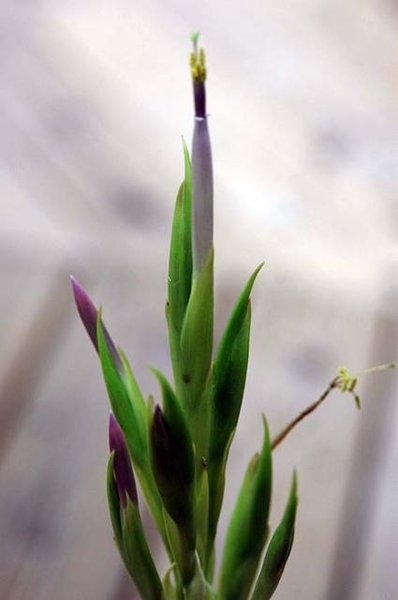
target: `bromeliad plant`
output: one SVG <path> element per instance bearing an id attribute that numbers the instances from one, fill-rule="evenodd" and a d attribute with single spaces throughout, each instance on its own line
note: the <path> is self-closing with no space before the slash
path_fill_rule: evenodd
<path id="1" fill-rule="evenodd" d="M 115 542 L 125 566 L 144 600 L 268 600 L 277 587 L 292 547 L 297 505 L 297 481 L 294 473 L 285 509 L 262 557 L 268 538 L 272 482 L 272 451 L 297 423 L 322 402 L 334 387 L 349 392 L 358 400 L 354 390 L 356 382 L 344 369 L 340 370 L 318 401 L 301 414 L 272 443 L 264 415 L 262 448 L 249 463 L 227 530 L 224 550 L 218 575 L 215 580 L 215 540 L 223 499 L 227 459 L 236 429 L 242 402 L 248 361 L 251 315 L 250 294 L 262 264 L 251 275 L 236 303 L 214 357 L 213 351 L 213 183 L 211 151 L 206 108 L 206 69 L 204 51 L 197 46 L 198 34 L 192 36 L 194 47 L 191 58 L 195 113 L 191 160 L 184 143 L 185 176 L 177 195 L 171 235 L 166 312 L 174 386 L 158 370 L 152 370 L 161 390 L 161 406 L 151 398 L 145 401 L 125 355 L 113 342 L 102 320 L 102 316 L 78 282 L 71 278 L 78 312 L 99 356 L 112 410 L 109 421 L 109 440 L 110 454 L 107 479 L 109 507 Z M 139 508 L 135 477 L 139 480 L 142 492 L 172 564 L 162 580 L 159 575 L 146 540 Z"/>

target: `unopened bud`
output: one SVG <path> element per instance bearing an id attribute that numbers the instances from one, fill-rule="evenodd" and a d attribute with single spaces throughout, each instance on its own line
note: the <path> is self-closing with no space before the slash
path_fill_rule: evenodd
<path id="1" fill-rule="evenodd" d="M 138 507 L 138 502 L 136 486 L 131 462 L 123 432 L 114 415 L 110 412 L 109 421 L 109 447 L 111 452 L 114 452 L 114 476 L 118 491 L 120 504 L 125 509 L 127 505 L 127 494 L 133 503 Z"/>

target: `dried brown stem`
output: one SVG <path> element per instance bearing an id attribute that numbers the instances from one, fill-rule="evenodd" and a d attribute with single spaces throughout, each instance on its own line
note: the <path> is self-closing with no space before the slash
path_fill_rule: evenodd
<path id="1" fill-rule="evenodd" d="M 330 382 L 328 386 L 318 399 L 304 410 L 292 421 L 274 438 L 271 444 L 271 449 L 274 450 L 297 425 L 306 417 L 318 408 L 325 400 L 328 396 L 332 390 L 338 387 L 339 380 L 338 376 Z"/>

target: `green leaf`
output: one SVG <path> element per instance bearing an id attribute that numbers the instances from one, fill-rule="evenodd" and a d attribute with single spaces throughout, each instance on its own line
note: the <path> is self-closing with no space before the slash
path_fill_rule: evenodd
<path id="1" fill-rule="evenodd" d="M 191 167 L 188 150 L 183 140 L 185 171 L 184 180 L 180 187 L 176 201 L 173 220 L 169 258 L 168 281 L 168 299 L 166 307 L 166 316 L 168 325 L 170 350 L 173 372 L 177 392 L 179 395 L 182 386 L 180 352 L 180 339 L 183 322 L 192 287 L 192 235 L 191 226 L 192 196 Z"/>
<path id="2" fill-rule="evenodd" d="M 143 600 L 163 600 L 163 587 L 150 552 L 146 539 L 138 509 L 128 497 L 126 509 L 122 512 L 122 526 L 125 564 L 138 589 Z"/>
<path id="3" fill-rule="evenodd" d="M 179 334 L 181 331 L 182 325 L 191 290 L 192 280 L 192 256 L 191 211 L 192 196 L 191 173 L 191 166 L 188 151 L 185 142 L 183 144 L 185 168 L 185 178 L 181 185 L 177 196 L 173 220 L 170 249 L 168 277 L 168 300 L 170 308 L 170 319 Z"/>
<path id="4" fill-rule="evenodd" d="M 114 459 L 114 453 L 113 451 L 109 458 L 107 472 L 107 493 L 109 510 L 112 527 L 114 534 L 114 539 L 117 547 L 123 559 L 123 550 L 122 531 L 120 515 L 120 506 L 118 493 L 116 483 L 114 477 L 114 467 L 113 463 Z"/>
<path id="5" fill-rule="evenodd" d="M 145 464 L 148 454 L 148 450 L 146 426 L 142 427 L 142 422 L 134 407 L 129 394 L 127 386 L 124 380 L 121 376 L 116 366 L 105 339 L 102 322 L 101 311 L 99 309 L 97 321 L 97 335 L 100 359 L 105 382 L 109 397 L 112 409 L 118 422 L 123 430 L 134 464 L 141 467 Z"/>
<path id="6" fill-rule="evenodd" d="M 196 554 L 195 572 L 194 576 L 192 580 L 189 584 L 184 591 L 184 600 L 216 600 L 217 596 L 214 591 L 208 583 L 204 575 L 198 555 Z"/>
<path id="7" fill-rule="evenodd" d="M 224 333 L 219 345 L 217 357 L 219 361 L 219 369 L 221 374 L 225 359 L 229 356 L 234 340 L 239 332 L 246 314 L 246 310 L 254 283 L 258 274 L 265 263 L 261 263 L 255 270 L 250 277 L 240 295 L 231 315 Z"/>
<path id="8" fill-rule="evenodd" d="M 174 572 L 176 567 L 174 564 L 169 567 L 163 579 L 164 600 L 178 600 L 177 590 L 173 583 L 172 578 Z"/>
<path id="9" fill-rule="evenodd" d="M 212 576 L 214 569 L 214 545 L 217 529 L 218 520 L 222 506 L 225 486 L 225 479 L 226 465 L 230 447 L 236 430 L 232 430 L 231 434 L 223 455 L 217 457 L 211 461 L 208 467 L 209 491 L 208 535 L 207 540 L 206 565 L 206 574 L 212 581 Z"/>
<path id="10" fill-rule="evenodd" d="M 166 541 L 161 506 L 162 502 L 154 480 L 150 466 L 147 428 L 146 419 L 145 405 L 127 361 L 123 353 L 119 352 L 126 371 L 126 379 L 122 378 L 115 364 L 105 339 L 102 322 L 101 310 L 99 310 L 97 321 L 97 334 L 99 354 L 105 382 L 113 412 L 123 431 L 134 466 L 136 474 L 146 499 L 152 515 L 162 536 Z"/>
<path id="11" fill-rule="evenodd" d="M 143 436 L 147 437 L 147 413 L 146 404 L 135 377 L 130 366 L 128 359 L 122 349 L 118 348 L 119 355 L 121 359 L 125 374 L 124 382 L 138 423 Z M 146 445 L 148 443 L 146 438 Z"/>
<path id="12" fill-rule="evenodd" d="M 188 540 L 186 536 L 177 525 L 168 512 L 163 507 L 163 515 L 168 542 L 172 555 L 177 567 L 177 579 L 180 585 L 182 583 L 187 584 L 191 581 L 194 574 L 195 564 L 195 548 L 192 540 Z"/>
<path id="13" fill-rule="evenodd" d="M 209 460 L 222 455 L 228 442 L 232 431 L 236 429 L 242 403 L 246 378 L 249 352 L 251 319 L 250 300 L 247 305 L 243 321 L 229 349 L 228 355 L 218 355 L 213 367 L 211 409 L 211 418 L 209 452 Z"/>
<path id="14" fill-rule="evenodd" d="M 254 282 L 262 266 L 261 264 L 254 272 L 249 279 L 240 295 L 231 315 L 219 345 L 213 367 L 212 381 L 211 418 L 211 428 L 209 452 L 209 460 L 216 456 L 222 456 L 230 438 L 231 433 L 236 427 L 241 407 L 246 377 L 249 349 L 250 323 L 251 319 L 250 296 Z"/>
<path id="15" fill-rule="evenodd" d="M 181 336 L 181 378 L 182 382 L 181 397 L 184 410 L 187 416 L 188 423 L 195 446 L 198 459 L 202 456 L 206 456 L 207 449 L 209 410 L 205 392 L 207 385 L 211 364 L 213 340 L 213 271 L 214 253 L 211 249 L 207 260 L 201 270 L 194 279 L 192 290 L 185 316 Z"/>
<path id="16" fill-rule="evenodd" d="M 196 503 L 196 516 L 197 528 L 196 545 L 200 561 L 204 566 L 206 563 L 207 542 L 208 534 L 208 525 L 209 503 L 209 488 L 207 468 L 203 462 L 202 464 L 202 468 L 197 480 Z"/>
<path id="17" fill-rule="evenodd" d="M 225 479 L 225 472 L 229 450 L 236 428 L 241 408 L 246 378 L 249 351 L 251 316 L 250 296 L 255 279 L 262 266 L 261 264 L 250 277 L 238 299 L 219 345 L 212 372 L 210 432 L 208 461 L 210 506 L 209 511 L 209 544 L 213 544 L 216 533 L 218 521 L 223 499 Z"/>
<path id="18" fill-rule="evenodd" d="M 295 519 L 296 515 L 298 501 L 297 494 L 297 481 L 296 474 L 294 473 L 288 500 L 281 522 L 275 531 L 269 544 L 263 563 L 251 600 L 269 600 L 273 595 L 278 585 L 290 554 L 294 538 Z"/>
<path id="19" fill-rule="evenodd" d="M 114 452 L 108 460 L 107 481 L 107 491 L 110 516 L 116 545 L 123 561 L 141 594 L 145 600 L 161 600 L 162 596 L 162 586 L 150 553 L 144 534 L 138 509 L 128 497 L 126 511 L 120 507 L 119 499 L 113 471 Z"/>
<path id="20" fill-rule="evenodd" d="M 253 582 L 267 535 L 272 481 L 272 464 L 270 443 L 267 425 L 264 416 L 264 438 L 262 450 L 260 455 L 255 455 L 249 464 L 232 516 L 227 532 L 220 575 L 220 596 L 225 600 L 245 599 L 248 595 Z"/>

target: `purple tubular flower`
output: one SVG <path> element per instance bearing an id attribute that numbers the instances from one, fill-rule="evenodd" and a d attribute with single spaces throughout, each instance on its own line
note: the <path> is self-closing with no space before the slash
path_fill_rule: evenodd
<path id="1" fill-rule="evenodd" d="M 194 271 L 198 272 L 204 263 L 213 244 L 213 183 L 212 162 L 210 142 L 207 120 L 205 117 L 195 117 L 195 122 L 192 147 L 192 164 L 193 230 L 193 257 Z"/>
<path id="2" fill-rule="evenodd" d="M 133 503 L 138 507 L 138 500 L 136 486 L 130 458 L 123 433 L 113 413 L 110 413 L 109 420 L 109 447 L 111 452 L 114 452 L 114 475 L 118 491 L 119 499 L 122 508 L 125 509 L 127 505 L 127 494 Z"/>
<path id="3" fill-rule="evenodd" d="M 72 286 L 75 302 L 79 315 L 88 334 L 98 354 L 98 344 L 96 331 L 98 311 L 88 295 L 84 289 L 75 278 L 71 274 L 70 278 Z M 105 326 L 103 324 L 103 329 L 108 348 L 112 356 L 116 366 L 120 374 L 124 374 L 124 369 L 118 352 L 114 343 Z"/>
<path id="4" fill-rule="evenodd" d="M 203 265 L 213 244 L 213 180 L 212 157 L 206 110 L 206 92 L 205 87 L 206 73 L 205 58 L 203 48 L 198 51 L 197 44 L 198 35 L 193 35 L 194 51 L 191 55 L 191 70 L 193 81 L 193 86 L 195 110 L 195 117 L 192 147 L 192 202 L 193 212 L 192 216 L 193 226 L 193 263 L 194 273 L 198 272 Z"/>
<path id="5" fill-rule="evenodd" d="M 194 78 L 193 83 L 194 100 L 195 112 L 195 119 L 206 119 L 206 94 L 205 85 L 204 81 L 196 81 Z"/>

